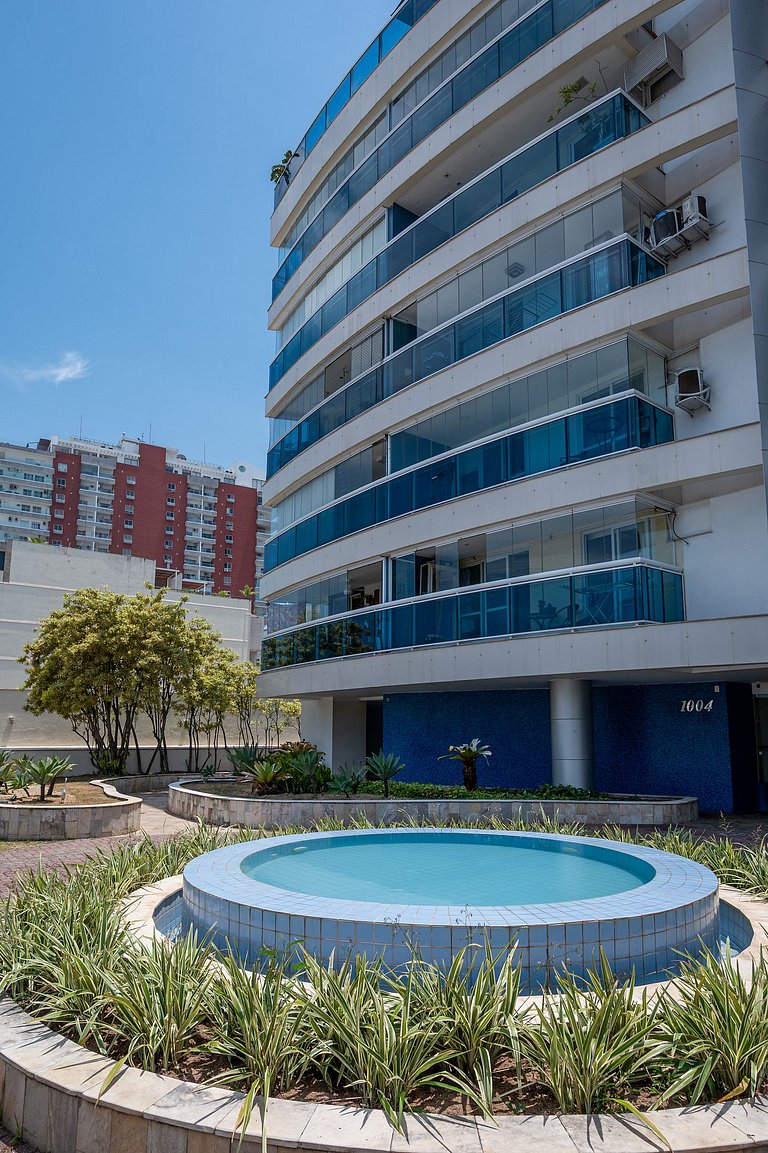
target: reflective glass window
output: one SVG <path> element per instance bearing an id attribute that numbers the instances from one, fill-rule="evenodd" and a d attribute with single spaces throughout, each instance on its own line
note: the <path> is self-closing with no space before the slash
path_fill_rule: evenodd
<path id="1" fill-rule="evenodd" d="M 372 73 L 378 65 L 380 57 L 380 48 L 379 41 L 375 40 L 369 47 L 363 55 L 357 62 L 352 69 L 351 74 L 351 90 L 353 94 Z"/>

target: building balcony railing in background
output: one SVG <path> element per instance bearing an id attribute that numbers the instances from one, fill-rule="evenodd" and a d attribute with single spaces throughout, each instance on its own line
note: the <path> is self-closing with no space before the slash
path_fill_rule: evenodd
<path id="1" fill-rule="evenodd" d="M 354 496 L 339 501 L 285 530 L 266 544 L 264 566 L 265 572 L 326 544 L 403 515 L 533 475 L 631 449 L 647 448 L 674 440 L 673 414 L 635 393 L 622 398 L 603 401 L 557 419 L 541 421 L 519 431 L 489 441 L 459 453 L 440 458 L 367 487 Z"/>
<path id="2" fill-rule="evenodd" d="M 405 119 L 401 121 L 341 186 L 303 233 L 281 265 L 273 280 L 273 300 L 277 297 L 304 261 L 336 223 L 395 165 L 447 120 L 566 29 L 603 4 L 606 0 L 545 0 L 535 10 L 521 19 L 435 91 Z"/>
<path id="3" fill-rule="evenodd" d="M 405 604 L 366 610 L 266 638 L 262 646 L 262 671 L 319 661 L 415 647 L 449 644 L 557 630 L 573 630 L 631 624 L 676 622 L 684 619 L 682 575 L 677 571 L 636 562 L 616 567 L 595 569 L 532 581 L 522 579 L 469 592 L 422 597 Z"/>
<path id="4" fill-rule="evenodd" d="M 622 91 L 611 95 L 524 147 L 439 205 L 400 233 L 373 259 L 356 273 L 314 313 L 286 344 L 271 365 L 269 387 L 273 388 L 299 359 L 323 336 L 359 305 L 405 270 L 469 227 L 550 177 L 650 123 L 649 119 Z"/>
<path id="5" fill-rule="evenodd" d="M 484 304 L 424 336 L 380 363 L 377 367 L 331 395 L 269 450 L 267 458 L 268 479 L 301 453 L 338 428 L 403 389 L 489 347 L 558 316 L 626 288 L 637 286 L 665 274 L 665 266 L 627 236 L 614 241 L 584 257 L 574 258 L 553 272 L 547 273 Z"/>

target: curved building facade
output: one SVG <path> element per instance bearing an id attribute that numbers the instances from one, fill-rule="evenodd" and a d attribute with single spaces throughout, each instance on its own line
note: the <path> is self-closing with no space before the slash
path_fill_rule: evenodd
<path id="1" fill-rule="evenodd" d="M 266 396 L 271 435 L 264 499 L 273 508 L 273 535 L 266 548 L 262 594 L 269 606 L 262 662 L 262 693 L 303 699 L 305 731 L 338 767 L 382 746 L 401 755 L 412 779 L 447 781 L 456 776 L 439 757 L 450 744 L 480 738 L 494 749 L 483 783 L 527 787 L 553 781 L 614 791 L 697 794 L 704 811 L 748 809 L 761 800 L 762 686 L 768 679 L 768 521 L 763 461 L 768 435 L 768 203 L 762 191 L 768 166 L 768 6 L 764 0 L 621 0 L 405 0 L 320 110 L 277 186 L 271 238 L 279 251 L 269 322 L 278 342 Z"/>

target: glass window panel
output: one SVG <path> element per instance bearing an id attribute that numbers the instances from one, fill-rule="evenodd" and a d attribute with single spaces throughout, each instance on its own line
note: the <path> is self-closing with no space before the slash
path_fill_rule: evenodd
<path id="1" fill-rule="evenodd" d="M 461 595 L 458 604 L 458 639 L 465 640 L 479 638 L 484 635 L 483 631 L 482 610 L 482 593 L 477 593 Z"/>
<path id="2" fill-rule="evenodd" d="M 552 570 L 568 568 L 574 566 L 573 545 L 572 518 L 571 513 L 558 517 L 548 518 L 542 525 L 542 553 L 544 570 Z"/>
<path id="3" fill-rule="evenodd" d="M 325 624 L 321 624 L 316 627 L 317 639 L 317 651 L 318 659 L 332 659 L 343 655 L 343 621 L 334 621 Z"/>
<path id="4" fill-rule="evenodd" d="M 478 180 L 464 191 L 458 194 L 454 201 L 454 213 L 455 229 L 457 233 L 477 222 L 499 206 L 501 193 L 501 170 L 496 169 Z"/>
<path id="5" fill-rule="evenodd" d="M 596 350 L 596 370 L 595 393 L 597 397 L 608 395 L 625 390 L 628 384 L 628 364 L 627 341 L 621 341 Z"/>
<path id="6" fill-rule="evenodd" d="M 564 225 L 563 220 L 559 220 L 541 231 L 535 237 L 536 263 L 536 271 L 541 272 L 560 264 L 565 258 Z"/>
<path id="7" fill-rule="evenodd" d="M 295 635 L 295 663 L 299 664 L 301 663 L 312 662 L 317 659 L 316 642 L 316 629 L 301 629 Z"/>
<path id="8" fill-rule="evenodd" d="M 344 651 L 346 656 L 375 651 L 377 647 L 376 641 L 377 637 L 377 622 L 378 614 L 366 613 L 344 621 Z"/>
<path id="9" fill-rule="evenodd" d="M 453 102 L 452 85 L 448 84 L 436 92 L 419 108 L 414 111 L 410 121 L 412 128 L 412 146 L 414 147 L 434 131 L 441 124 L 451 116 L 453 111 Z"/>
<path id="10" fill-rule="evenodd" d="M 415 379 L 420 379 L 438 372 L 454 362 L 454 334 L 452 328 L 445 328 L 433 336 L 425 338 L 421 343 L 415 346 Z"/>
<path id="11" fill-rule="evenodd" d="M 650 398 L 661 404 L 666 404 L 666 365 L 663 357 L 649 349 L 647 353 L 647 392 Z"/>
<path id="12" fill-rule="evenodd" d="M 569 399 L 569 407 L 574 407 L 599 398 L 600 392 L 596 385 L 597 364 L 595 352 L 569 359 L 566 363 Z"/>
<path id="13" fill-rule="evenodd" d="M 507 635 L 511 632 L 510 625 L 509 602 L 509 591 L 505 588 L 488 590 L 482 594 L 485 608 L 485 622 L 484 635 L 489 636 Z"/>
<path id="14" fill-rule="evenodd" d="M 481 302 L 488 293 L 484 294 L 483 284 L 484 276 L 483 264 L 479 264 L 458 276 L 458 312 L 463 313 Z"/>
<path id="15" fill-rule="evenodd" d="M 392 359 L 385 365 L 384 376 L 384 395 L 390 395 L 397 392 L 413 383 L 414 379 L 413 362 L 413 351 L 409 349 Z"/>
<path id="16" fill-rule="evenodd" d="M 459 546 L 458 541 L 435 547 L 435 591 L 446 591 L 458 588 L 459 584 Z"/>
<path id="17" fill-rule="evenodd" d="M 469 356 L 479 351 L 484 347 L 483 334 L 483 319 L 482 310 L 469 315 L 457 323 L 456 330 L 456 356 L 459 360 Z"/>
<path id="18" fill-rule="evenodd" d="M 307 155 L 312 151 L 325 131 L 326 119 L 326 110 L 323 108 L 308 131 L 305 140 L 305 148 Z"/>
<path id="19" fill-rule="evenodd" d="M 428 254 L 451 238 L 453 234 L 453 203 L 449 202 L 437 209 L 414 227 L 414 259 L 417 260 Z"/>
<path id="20" fill-rule="evenodd" d="M 388 483 L 389 501 L 389 515 L 393 518 L 411 512 L 414 506 L 413 499 L 413 487 L 414 473 L 410 473 L 395 478 Z"/>
<path id="21" fill-rule="evenodd" d="M 600 243 L 622 234 L 626 229 L 624 219 L 622 192 L 618 191 L 594 203 L 592 207 L 593 215 L 593 235 L 595 243 Z"/>
<path id="22" fill-rule="evenodd" d="M 413 605 L 405 605 L 390 610 L 391 645 L 393 649 L 410 647 L 414 644 L 413 633 Z"/>
<path id="23" fill-rule="evenodd" d="M 309 551 L 317 546 L 317 522 L 315 517 L 310 517 L 309 519 L 300 523 L 296 527 L 296 554 L 300 555 Z"/>
<path id="24" fill-rule="evenodd" d="M 502 202 L 506 203 L 553 175 L 557 170 L 557 151 L 556 134 L 552 133 L 502 165 Z"/>
<path id="25" fill-rule="evenodd" d="M 420 508 L 451 499 L 456 495 L 456 468 L 457 462 L 455 458 L 449 460 L 441 461 L 418 470 L 415 474 L 415 493 L 414 508 Z"/>
<path id="26" fill-rule="evenodd" d="M 350 75 L 348 74 L 330 98 L 327 107 L 327 119 L 329 125 L 332 122 L 348 101 L 350 97 Z"/>
<path id="27" fill-rule="evenodd" d="M 507 248 L 506 255 L 505 275 L 506 279 L 505 290 L 514 287 L 517 282 L 521 283 L 535 274 L 535 238 L 531 236 Z"/>
<path id="28" fill-rule="evenodd" d="M 565 238 L 565 251 L 568 256 L 576 255 L 593 247 L 592 206 L 588 205 L 584 208 L 568 215 L 564 218 Z"/>
<path id="29" fill-rule="evenodd" d="M 456 639 L 456 622 L 457 608 L 456 597 L 418 602 L 414 604 L 414 645 L 424 645 L 448 642 Z"/>
<path id="30" fill-rule="evenodd" d="M 392 562 L 392 574 L 393 594 L 395 600 L 410 599 L 416 595 L 415 586 L 415 554 L 394 558 Z"/>
<path id="31" fill-rule="evenodd" d="M 344 528 L 343 505 L 339 504 L 321 511 L 317 516 L 318 528 L 318 546 L 337 540 L 343 535 Z"/>
<path id="32" fill-rule="evenodd" d="M 454 109 L 462 108 L 477 95 L 496 81 L 499 77 L 499 46 L 495 43 L 473 61 L 469 63 L 463 71 L 457 75 L 449 86 L 453 88 L 454 98 Z"/>
<path id="33" fill-rule="evenodd" d="M 482 450 L 479 448 L 460 454 L 457 464 L 457 482 L 459 495 L 463 495 L 477 491 L 483 487 L 482 472 Z"/>
<path id="34" fill-rule="evenodd" d="M 492 419 L 488 432 L 493 433 L 504 431 L 510 427 L 510 391 L 509 386 L 495 390 L 491 393 Z"/>
<path id="35" fill-rule="evenodd" d="M 530 419 L 529 412 L 528 392 L 529 378 L 523 378 L 513 382 L 508 386 L 510 421 L 510 427 L 526 422 Z M 529 379 L 541 382 L 544 374 L 538 373 Z"/>
<path id="36" fill-rule="evenodd" d="M 436 291 L 436 300 L 437 312 L 436 323 L 441 324 L 446 322 L 456 316 L 459 310 L 458 305 L 458 281 L 455 279 Z"/>
<path id="37" fill-rule="evenodd" d="M 369 47 L 363 55 L 352 68 L 351 77 L 351 90 L 353 94 L 364 82 L 368 78 L 378 65 L 380 56 L 379 42 L 377 38 Z"/>
<path id="38" fill-rule="evenodd" d="M 370 527 L 374 522 L 374 493 L 370 489 L 356 496 L 351 498 L 344 502 L 345 506 L 344 526 L 345 536 Z"/>
<path id="39" fill-rule="evenodd" d="M 396 16 L 386 25 L 381 34 L 381 52 L 382 58 L 403 38 L 412 25 L 411 21 L 403 19 L 402 16 Z"/>
<path id="40" fill-rule="evenodd" d="M 511 284 L 507 269 L 509 262 L 506 251 L 503 251 L 483 262 L 480 267 L 482 274 L 482 299 L 486 299 L 508 290 Z"/>

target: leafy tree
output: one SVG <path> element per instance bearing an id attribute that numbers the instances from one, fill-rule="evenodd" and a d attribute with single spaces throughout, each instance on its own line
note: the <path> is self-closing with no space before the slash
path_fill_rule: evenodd
<path id="1" fill-rule="evenodd" d="M 212 760 L 217 764 L 219 744 L 223 741 L 226 748 L 225 719 L 234 709 L 237 660 L 232 650 L 222 648 L 211 638 L 217 635 L 211 629 L 211 634 L 201 647 L 193 675 L 181 682 L 173 708 L 188 733 L 188 753 L 187 768 L 191 771 L 200 771 Z"/>
<path id="2" fill-rule="evenodd" d="M 293 727 L 300 733 L 301 704 L 298 700 L 275 698 L 260 698 L 257 703 L 257 708 L 263 719 L 265 734 L 265 743 L 268 747 L 271 742 L 270 738 L 274 735 L 274 744 L 279 745 L 281 741 L 281 737 L 286 728 Z"/>
<path id="3" fill-rule="evenodd" d="M 26 666 L 27 674 L 23 687 L 28 694 L 25 708 L 36 716 L 49 712 L 67 718 L 75 732 L 87 744 L 93 765 L 102 770 L 124 772 L 136 719 L 141 709 L 148 652 L 145 639 L 126 603 L 130 598 L 106 589 L 85 588 L 64 596 L 63 607 L 54 611 L 40 623 L 36 639 L 26 646 L 20 659 Z"/>
<path id="4" fill-rule="evenodd" d="M 232 711 L 238 722 L 238 743 L 243 746 L 251 746 L 256 745 L 255 720 L 254 714 L 259 711 L 259 703 L 257 699 L 257 690 L 258 670 L 250 661 L 238 663 L 234 671 L 233 680 L 233 706 Z"/>
<path id="5" fill-rule="evenodd" d="M 270 179 L 273 183 L 278 183 L 283 175 L 285 175 L 287 184 L 290 179 L 290 162 L 293 156 L 293 150 L 286 150 L 284 154 L 281 162 L 272 166 L 271 170 Z"/>

